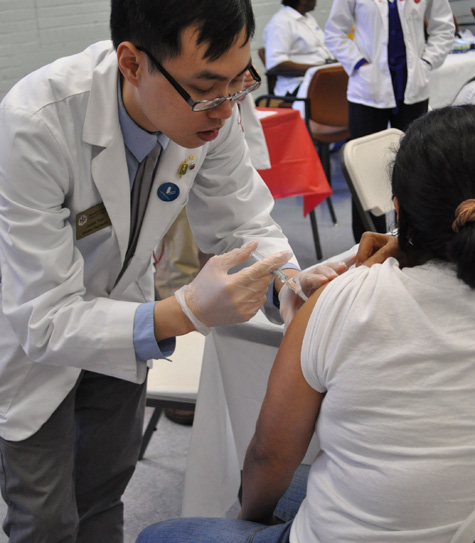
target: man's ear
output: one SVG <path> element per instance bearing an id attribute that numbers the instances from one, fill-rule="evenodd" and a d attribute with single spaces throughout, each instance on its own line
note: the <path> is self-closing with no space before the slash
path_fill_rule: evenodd
<path id="1" fill-rule="evenodd" d="M 125 41 L 120 43 L 117 49 L 118 66 L 124 78 L 135 87 L 137 87 L 139 83 L 140 77 L 144 69 L 148 69 L 148 60 L 145 54 L 141 51 L 140 51 L 130 42 Z"/>

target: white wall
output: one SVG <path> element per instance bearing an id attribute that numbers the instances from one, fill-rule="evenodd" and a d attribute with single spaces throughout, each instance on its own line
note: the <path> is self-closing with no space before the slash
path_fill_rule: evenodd
<path id="1" fill-rule="evenodd" d="M 451 7 L 460 29 L 469 28 L 471 32 L 475 34 L 475 30 L 473 25 L 475 24 L 475 20 L 474 16 L 471 11 L 472 7 L 475 7 L 475 2 L 472 0 L 450 0 Z"/>
<path id="2" fill-rule="evenodd" d="M 109 0 L 0 0 L 0 99 L 13 84 L 26 74 L 56 58 L 78 52 L 91 43 L 109 37 L 108 23 L 109 11 Z"/>
<path id="3" fill-rule="evenodd" d="M 78 52 L 92 43 L 109 37 L 109 0 L 0 0 L 0 100 L 21 77 L 56 58 Z M 257 48 L 262 45 L 262 36 L 263 28 L 270 18 L 280 7 L 280 0 L 253 0 L 256 19 L 256 33 L 252 46 L 254 58 L 259 69 L 265 71 L 257 57 Z M 328 15 L 331 0 L 319 0 L 320 4 L 314 12 L 319 22 L 323 26 Z"/>
<path id="4" fill-rule="evenodd" d="M 0 0 L 0 98 L 22 77 L 31 71 L 59 57 L 78 52 L 93 42 L 109 38 L 108 20 L 110 0 Z M 253 57 L 259 70 L 263 73 L 264 69 L 257 56 L 257 48 L 262 46 L 262 34 L 264 27 L 270 18 L 280 7 L 280 0 L 252 0 L 256 19 L 256 32 L 252 47 Z M 450 0 L 459 22 L 473 21 L 469 7 L 473 4 L 473 0 Z M 320 0 L 314 14 L 323 29 L 330 10 L 332 0 Z"/>

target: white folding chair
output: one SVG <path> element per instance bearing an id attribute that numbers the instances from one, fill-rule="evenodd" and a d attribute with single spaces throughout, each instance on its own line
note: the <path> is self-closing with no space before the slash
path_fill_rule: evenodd
<path id="1" fill-rule="evenodd" d="M 143 436 L 139 460 L 143 458 L 146 449 L 164 408 L 170 408 L 188 410 L 194 410 L 198 392 L 201 370 L 205 337 L 197 332 L 193 332 L 176 338 L 176 348 L 173 354 L 168 358 L 172 361 L 164 360 L 154 360 L 154 366 L 148 371 L 147 386 L 147 396 L 146 405 L 154 409 Z"/>
<path id="2" fill-rule="evenodd" d="M 380 216 L 394 210 L 389 173 L 389 165 L 394 157 L 394 151 L 398 146 L 403 132 L 397 129 L 392 128 L 351 140 L 344 145 L 340 151 L 340 161 L 342 170 L 366 230 L 376 231 L 370 213 Z"/>

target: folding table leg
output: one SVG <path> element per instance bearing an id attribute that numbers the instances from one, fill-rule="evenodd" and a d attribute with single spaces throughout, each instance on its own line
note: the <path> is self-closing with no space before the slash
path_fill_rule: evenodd
<path id="1" fill-rule="evenodd" d="M 321 260 L 323 257 L 320 241 L 319 236 L 316 216 L 314 210 L 312 210 L 309 214 L 310 216 L 311 226 L 314 239 L 315 248 L 316 250 L 317 260 Z"/>

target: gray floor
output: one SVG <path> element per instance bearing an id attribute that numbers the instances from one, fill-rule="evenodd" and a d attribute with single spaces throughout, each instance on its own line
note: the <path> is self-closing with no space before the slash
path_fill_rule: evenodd
<path id="1" fill-rule="evenodd" d="M 187 451 L 191 434 L 191 428 L 177 425 L 162 417 L 148 448 L 144 459 L 140 462 L 124 496 L 125 510 L 125 536 L 124 543 L 134 543 L 139 532 L 146 526 L 157 521 L 180 516 Z M 328 258 L 351 247 L 354 243 L 351 231 L 351 202 L 348 189 L 339 169 L 337 153 L 332 158 L 333 184 L 334 195 L 332 197 L 339 225 L 334 227 L 326 203 L 320 205 L 316 212 L 324 258 Z M 303 218 L 301 197 L 277 200 L 273 215 L 288 237 L 302 267 L 308 267 L 316 262 L 316 258 L 309 218 Z M 0 520 L 5 516 L 5 506 L 0 499 Z M 0 533 L 0 543 L 7 543 L 8 538 Z M 151 410 L 147 409 L 148 416 Z"/>

